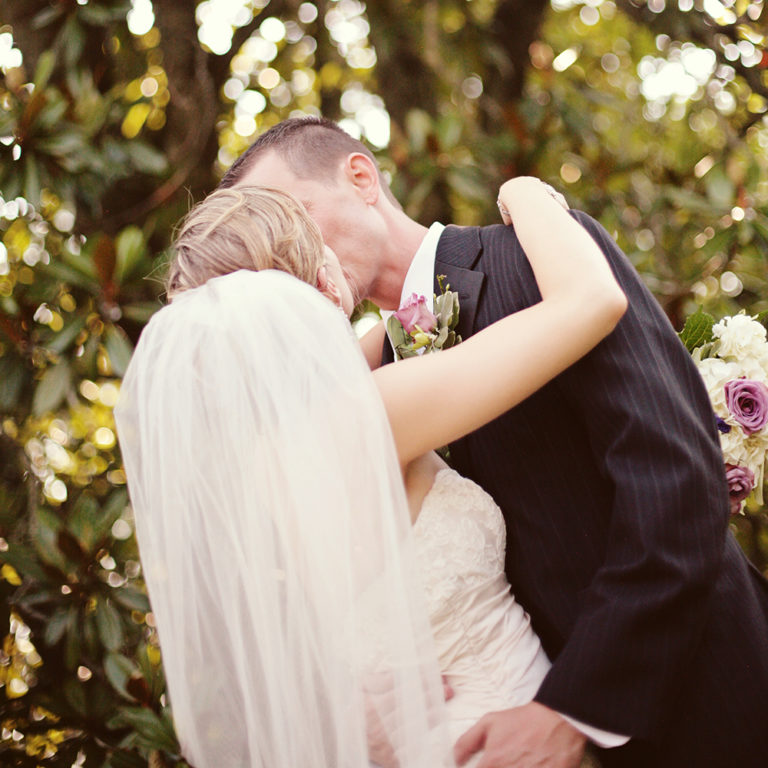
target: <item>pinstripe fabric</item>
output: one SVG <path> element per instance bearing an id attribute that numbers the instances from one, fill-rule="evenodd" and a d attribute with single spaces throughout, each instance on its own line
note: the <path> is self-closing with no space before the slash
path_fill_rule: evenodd
<path id="1" fill-rule="evenodd" d="M 605 252 L 631 303 L 615 332 L 577 364 L 507 414 L 450 447 L 456 469 L 495 496 L 505 515 L 508 533 L 507 575 L 554 664 L 537 697 L 540 702 L 600 728 L 637 737 L 627 747 L 604 753 L 604 765 L 648 766 L 689 765 L 729 768 L 768 765 L 768 584 L 751 568 L 728 532 L 727 490 L 713 415 L 699 374 L 658 305 L 606 231 L 586 214 L 573 212 Z M 511 227 L 494 226 L 481 229 L 447 227 L 437 247 L 436 274 L 445 274 L 461 299 L 460 333 L 466 337 L 506 315 L 540 300 L 534 277 Z"/>

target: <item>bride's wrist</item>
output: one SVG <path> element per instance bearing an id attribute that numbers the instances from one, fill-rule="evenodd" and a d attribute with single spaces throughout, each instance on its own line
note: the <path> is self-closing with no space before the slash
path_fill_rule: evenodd
<path id="1" fill-rule="evenodd" d="M 512 218 L 519 202 L 530 204 L 532 200 L 542 200 L 553 197 L 555 193 L 551 187 L 536 177 L 523 176 L 508 180 L 500 187 L 497 204 L 502 215 Z"/>

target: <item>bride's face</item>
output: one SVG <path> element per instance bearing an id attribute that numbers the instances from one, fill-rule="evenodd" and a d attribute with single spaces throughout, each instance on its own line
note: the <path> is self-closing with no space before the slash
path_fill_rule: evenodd
<path id="1" fill-rule="evenodd" d="M 325 266 L 329 283 L 332 283 L 338 293 L 343 311 L 349 317 L 353 311 L 355 302 L 349 285 L 338 258 L 333 250 L 328 246 L 324 245 L 325 259 Z"/>

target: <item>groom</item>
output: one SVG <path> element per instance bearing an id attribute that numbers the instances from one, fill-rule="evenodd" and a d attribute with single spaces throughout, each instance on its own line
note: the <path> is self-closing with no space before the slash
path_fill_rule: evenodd
<path id="1" fill-rule="evenodd" d="M 450 446 L 455 469 L 483 486 L 503 509 L 507 527 L 507 573 L 517 598 L 529 613 L 553 665 L 532 704 L 487 715 L 458 742 L 458 763 L 484 748 L 483 768 L 548 766 L 577 767 L 587 738 L 605 748 L 599 754 L 604 766 L 730 768 L 768 766 L 768 585 L 746 560 L 728 529 L 728 495 L 714 419 L 700 376 L 659 307 L 606 231 L 586 214 L 573 212 L 604 252 L 629 300 L 629 309 L 616 330 L 591 353 L 523 403 L 485 427 Z M 232 165 L 221 186 L 258 185 L 281 188 L 300 198 L 343 264 L 354 289 L 386 310 L 395 310 L 410 293 L 431 294 L 440 274 L 460 296 L 460 332 L 464 339 L 498 319 L 541 300 L 535 281 L 512 227 L 424 227 L 409 218 L 395 201 L 370 152 L 331 122 L 316 118 L 292 118 L 268 130 Z M 385 340 L 384 358 L 391 362 L 393 352 Z"/>

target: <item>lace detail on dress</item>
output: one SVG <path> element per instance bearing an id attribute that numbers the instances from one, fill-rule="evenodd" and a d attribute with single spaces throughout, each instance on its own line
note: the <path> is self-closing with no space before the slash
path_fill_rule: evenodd
<path id="1" fill-rule="evenodd" d="M 413 527 L 412 543 L 415 549 L 418 576 L 425 590 L 429 618 L 441 673 L 446 676 L 454 691 L 454 697 L 446 703 L 447 723 L 454 741 L 484 714 L 530 702 L 550 665 L 523 609 L 514 599 L 504 572 L 506 529 L 501 511 L 490 496 L 478 486 L 450 469 L 442 469 L 437 475 Z M 381 584 L 373 583 L 362 598 L 361 654 L 353 660 L 363 664 L 373 675 L 384 673 L 392 663 L 389 651 L 397 639 L 383 635 L 378 608 L 382 603 Z"/>
<path id="2" fill-rule="evenodd" d="M 476 484 L 462 477 L 452 469 L 443 469 L 437 474 L 432 488 L 427 495 L 414 526 L 414 533 L 417 543 L 422 581 L 427 588 L 430 613 L 433 617 L 451 609 L 453 598 L 481 585 L 503 573 L 506 541 L 506 529 L 501 511 L 490 496 Z"/>
<path id="3" fill-rule="evenodd" d="M 413 530 L 419 570 L 426 593 L 428 611 L 441 670 L 453 687 L 455 695 L 446 705 L 455 738 L 485 713 L 526 703 L 532 699 L 549 667 L 549 663 L 522 607 L 515 601 L 505 574 L 506 527 L 501 510 L 487 493 L 474 483 L 449 468 L 438 472 L 432 488 L 425 499 Z"/>

